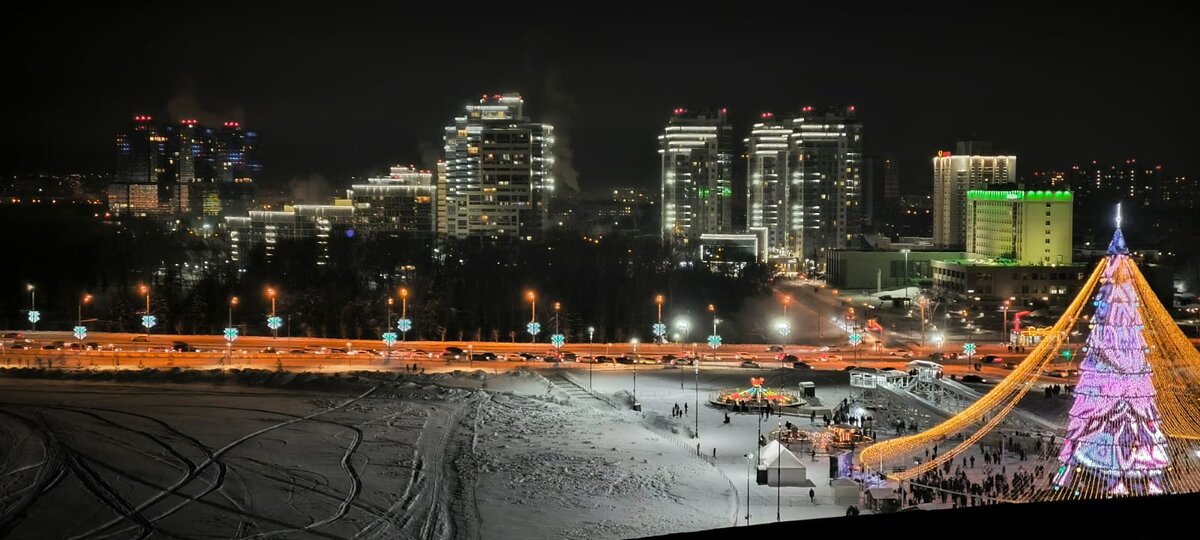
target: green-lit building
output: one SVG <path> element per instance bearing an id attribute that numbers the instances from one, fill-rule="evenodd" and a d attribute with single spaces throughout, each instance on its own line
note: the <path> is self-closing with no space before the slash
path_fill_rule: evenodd
<path id="1" fill-rule="evenodd" d="M 969 191 L 967 195 L 967 226 L 966 251 L 980 258 L 1011 260 L 1020 264 L 1039 265 L 1055 264 L 1063 265 L 1072 263 L 1072 219 L 1073 195 L 1066 191 Z"/>

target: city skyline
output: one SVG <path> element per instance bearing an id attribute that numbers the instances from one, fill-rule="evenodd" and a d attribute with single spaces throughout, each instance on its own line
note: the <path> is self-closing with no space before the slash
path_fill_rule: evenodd
<path id="1" fill-rule="evenodd" d="M 383 172 L 396 161 L 432 169 L 445 119 L 484 92 L 520 92 L 530 105 L 527 115 L 555 126 L 559 156 L 575 173 L 561 178 L 592 196 L 618 186 L 653 187 L 658 182 L 654 138 L 675 108 L 728 108 L 737 147 L 761 113 L 793 114 L 805 106 L 856 106 L 866 127 L 867 154 L 895 153 L 902 165 L 903 190 L 925 189 L 929 157 L 961 140 L 977 137 L 994 141 L 999 151 L 1022 156 L 1021 177 L 1037 170 L 1068 168 L 1074 162 L 1133 158 L 1162 165 L 1175 174 L 1191 175 L 1197 167 L 1184 130 L 1195 114 L 1184 85 L 1155 85 L 1154 73 L 1190 68 L 1169 20 L 1153 26 L 1136 14 L 1118 20 L 1109 13 L 1055 14 L 1023 28 L 1013 16 L 998 16 L 985 23 L 960 15 L 837 11 L 817 13 L 816 21 L 851 17 L 869 40 L 838 34 L 834 24 L 812 28 L 814 45 L 804 50 L 803 68 L 762 74 L 762 66 L 793 57 L 801 45 L 754 32 L 755 19 L 735 18 L 720 23 L 687 21 L 687 30 L 657 31 L 655 21 L 596 18 L 578 27 L 510 21 L 504 28 L 518 38 L 499 41 L 495 62 L 469 52 L 488 40 L 484 23 L 461 22 L 460 38 L 441 56 L 429 38 L 447 29 L 435 16 L 428 28 L 403 27 L 408 47 L 393 46 L 367 31 L 399 19 L 413 22 L 420 13 L 367 9 L 350 20 L 339 16 L 322 26 L 306 10 L 280 15 L 273 24 L 248 24 L 225 30 L 204 13 L 181 18 L 169 8 L 118 11 L 95 15 L 114 30 L 146 28 L 147 38 L 93 39 L 94 50 L 82 55 L 70 54 L 70 35 L 88 35 L 94 21 L 82 15 L 49 26 L 34 20 L 6 40 L 38 35 L 38 45 L 17 60 L 17 78 L 42 81 L 36 90 L 17 88 L 24 107 L 8 109 L 0 118 L 13 156 L 3 172 L 112 170 L 112 157 L 105 149 L 116 126 L 139 114 L 212 123 L 241 120 L 262 133 L 263 188 L 285 190 L 311 182 L 340 188 L 345 178 Z M 681 70 L 655 70 L 655 61 L 677 41 L 691 47 L 718 30 L 714 51 L 719 77 L 699 86 L 690 71 L 702 60 L 681 60 Z M 986 90 L 964 92 L 937 66 L 958 63 L 1007 64 L 1013 75 L 988 83 Z M 154 40 L 184 30 L 214 31 L 214 44 L 184 46 L 167 57 L 156 48 L 135 46 L 139 39 Z M 1137 58 L 1147 77 L 1094 79 L 1089 76 Z M 1006 47 L 971 40 L 974 31 L 1011 35 Z M 242 15 L 245 23 L 273 20 L 277 15 L 256 7 Z M 133 65 L 156 65 L 155 77 L 127 78 Z M 912 37 L 891 50 L 874 48 L 888 38 Z M 311 40 L 299 39 L 304 28 L 324 28 Z M 757 45 L 762 55 L 746 58 L 743 53 Z M 102 83 L 83 90 L 80 79 Z M 205 61 L 213 57 L 235 59 L 230 62 Z M 1142 115 L 1150 107 L 1166 113 Z"/>

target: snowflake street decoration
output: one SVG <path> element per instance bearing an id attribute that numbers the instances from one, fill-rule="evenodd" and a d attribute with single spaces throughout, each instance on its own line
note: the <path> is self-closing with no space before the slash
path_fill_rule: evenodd
<path id="1" fill-rule="evenodd" d="M 715 349 L 719 348 L 722 344 L 722 340 L 721 336 L 713 334 L 715 335 L 709 335 L 707 341 L 710 348 Z"/>
<path id="2" fill-rule="evenodd" d="M 536 336 L 540 331 L 540 327 L 541 329 L 540 323 L 536 322 L 529 322 L 526 327 L 527 331 L 530 335 Z"/>
<path id="3" fill-rule="evenodd" d="M 76 339 L 81 340 L 85 339 L 87 335 L 87 330 L 85 326 L 75 326 L 73 330 L 74 336 Z"/>
<path id="4" fill-rule="evenodd" d="M 968 342 L 963 345 L 963 350 L 966 355 L 971 356 L 975 354 L 976 350 L 976 344 Z"/>
<path id="5" fill-rule="evenodd" d="M 224 339 L 228 342 L 232 343 L 234 341 L 238 338 L 238 329 L 233 327 L 229 327 L 224 329 Z"/>
<path id="6" fill-rule="evenodd" d="M 36 310 L 30 310 L 28 313 L 28 319 L 30 323 L 37 323 L 40 319 L 40 312 Z"/>
<path id="7" fill-rule="evenodd" d="M 791 326 L 789 322 L 785 321 L 780 321 L 776 326 L 778 333 L 782 336 L 788 336 L 791 331 Z"/>
<path id="8" fill-rule="evenodd" d="M 850 345 L 855 346 L 860 345 L 863 341 L 863 334 L 856 332 L 854 332 L 849 335 L 849 341 Z"/>
<path id="9" fill-rule="evenodd" d="M 551 342 L 553 346 L 557 349 L 561 348 L 565 343 L 565 336 L 562 334 L 555 334 L 551 336 Z"/>
<path id="10" fill-rule="evenodd" d="M 660 323 L 655 323 L 652 327 L 652 331 L 655 336 L 661 337 L 665 335 L 667 331 L 667 327 L 664 323 L 658 322 Z"/>
<path id="11" fill-rule="evenodd" d="M 411 331 L 412 327 L 412 320 L 407 318 L 402 318 L 397 321 L 397 329 L 403 332 Z"/>
<path id="12" fill-rule="evenodd" d="M 152 315 L 146 315 L 142 317 L 142 324 L 145 328 L 149 329 L 153 327 L 157 324 L 157 320 L 156 316 Z"/>
<path id="13" fill-rule="evenodd" d="M 382 338 L 383 342 L 386 346 L 391 347 L 397 340 L 397 333 L 389 331 L 382 334 Z"/>
<path id="14" fill-rule="evenodd" d="M 283 326 L 283 322 L 281 317 L 276 316 L 272 316 L 267 318 L 267 325 L 269 329 L 273 330 L 277 330 Z"/>

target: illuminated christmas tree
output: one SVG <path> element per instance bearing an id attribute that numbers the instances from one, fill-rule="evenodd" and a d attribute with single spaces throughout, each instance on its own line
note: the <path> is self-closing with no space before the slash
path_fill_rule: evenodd
<path id="1" fill-rule="evenodd" d="M 1167 442 L 1164 436 L 1149 364 L 1138 297 L 1134 287 L 1131 261 L 1117 219 L 1118 228 L 1108 249 L 1107 265 L 1093 303 L 1095 309 L 1081 367 L 1081 378 L 1076 388 L 1065 439 L 1059 458 L 1062 464 L 1054 479 L 1056 489 L 1069 491 L 1068 496 L 1088 498 L 1112 496 L 1160 494 L 1168 490 L 1164 478 L 1169 465 Z"/>

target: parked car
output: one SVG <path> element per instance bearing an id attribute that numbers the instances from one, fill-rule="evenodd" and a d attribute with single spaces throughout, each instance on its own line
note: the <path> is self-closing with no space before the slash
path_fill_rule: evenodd
<path id="1" fill-rule="evenodd" d="M 942 362 L 946 359 L 946 355 L 940 352 L 935 352 L 937 353 L 932 353 L 928 355 L 927 359 L 931 361 L 938 362 Z"/>
<path id="2" fill-rule="evenodd" d="M 633 364 L 637 361 L 633 358 L 628 356 L 620 356 L 615 359 L 615 362 L 621 364 Z"/>
<path id="3" fill-rule="evenodd" d="M 690 358 L 677 358 L 672 361 L 676 365 L 692 365 L 695 363 L 695 359 L 688 357 Z"/>
<path id="4" fill-rule="evenodd" d="M 485 355 L 484 353 L 475 353 L 470 355 L 470 357 L 472 361 L 487 361 L 488 359 Z"/>
<path id="5" fill-rule="evenodd" d="M 969 374 L 967 375 L 963 375 L 961 379 L 963 383 L 969 383 L 978 384 L 985 383 L 988 381 L 979 375 Z"/>
<path id="6" fill-rule="evenodd" d="M 760 368 L 761 366 L 755 362 L 747 360 L 748 361 L 745 361 L 741 362 L 740 367 L 745 368 Z"/>
<path id="7" fill-rule="evenodd" d="M 667 355 L 662 355 L 661 359 L 661 363 L 666 364 L 673 364 L 676 359 L 676 356 L 672 354 L 665 354 Z"/>
<path id="8" fill-rule="evenodd" d="M 11 349 L 25 349 L 29 348 L 23 343 L 19 342 L 15 342 L 8 347 Z"/>
<path id="9" fill-rule="evenodd" d="M 309 352 L 308 350 L 301 348 L 296 348 L 288 351 L 288 354 L 308 354 Z"/>
<path id="10" fill-rule="evenodd" d="M 602 355 L 594 357 L 595 363 L 614 363 L 614 359 L 607 356 Z"/>
<path id="11" fill-rule="evenodd" d="M 994 355 L 985 355 L 981 360 L 982 363 L 989 364 L 998 364 L 1003 362 L 1003 359 L 1001 357 Z"/>
<path id="12" fill-rule="evenodd" d="M 812 369 L 811 365 L 805 362 L 801 361 L 792 361 L 792 369 L 808 370 Z"/>
<path id="13" fill-rule="evenodd" d="M 8 332 L 3 334 L 3 339 L 25 339 L 24 334 L 20 332 Z"/>
<path id="14" fill-rule="evenodd" d="M 52 344 L 47 344 L 41 347 L 42 350 L 58 350 L 61 348 Z"/>
<path id="15" fill-rule="evenodd" d="M 570 362 L 577 361 L 578 357 L 576 353 L 572 352 L 564 352 L 561 356 L 564 361 L 572 361 Z"/>

